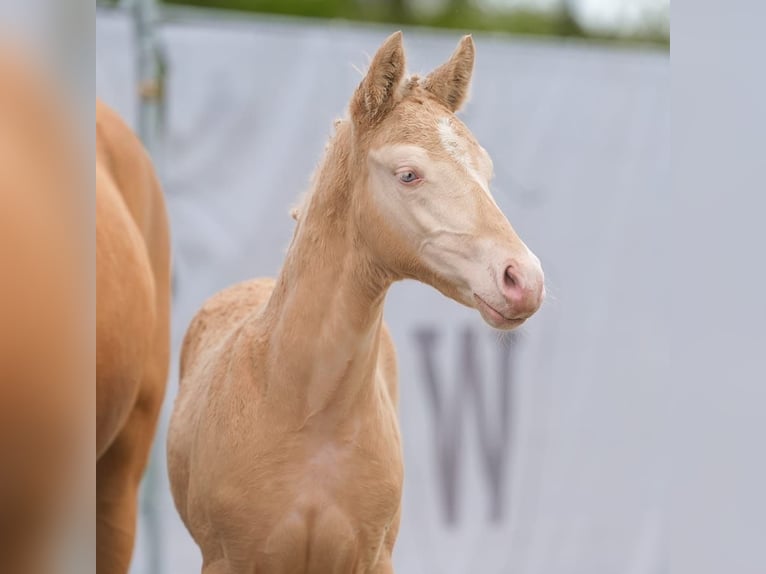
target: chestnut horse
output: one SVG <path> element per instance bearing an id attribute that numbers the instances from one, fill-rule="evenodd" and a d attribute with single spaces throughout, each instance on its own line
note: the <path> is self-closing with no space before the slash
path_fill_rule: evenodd
<path id="1" fill-rule="evenodd" d="M 115 113 L 104 104 L 98 102 L 96 112 L 96 351 L 97 551 L 97 570 L 99 574 L 123 574 L 128 571 L 134 540 L 139 485 L 148 459 L 166 386 L 169 356 L 170 254 L 168 225 L 163 195 L 150 160 L 139 140 Z"/>
<path id="2" fill-rule="evenodd" d="M 168 435 L 168 466 L 176 508 L 202 552 L 204 574 L 392 572 L 391 556 L 399 525 L 403 472 L 397 413 L 397 370 L 394 346 L 382 319 L 385 294 L 394 281 L 409 278 L 425 282 L 459 303 L 475 308 L 490 325 L 503 330 L 517 327 L 538 309 L 545 293 L 541 263 L 521 241 L 491 196 L 492 160 L 455 114 L 466 98 L 474 61 L 474 41 L 465 36 L 450 60 L 424 78 L 406 77 L 401 32 L 386 39 L 350 102 L 349 118 L 339 121 L 303 207 L 299 210 L 297 228 L 277 280 L 257 279 L 233 286 L 212 297 L 196 315 L 185 337 L 181 360 L 181 381 Z"/>

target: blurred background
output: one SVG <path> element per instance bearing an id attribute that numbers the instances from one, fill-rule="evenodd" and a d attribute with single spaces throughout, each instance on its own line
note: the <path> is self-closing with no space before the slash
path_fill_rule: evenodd
<path id="1" fill-rule="evenodd" d="M 277 273 L 294 228 L 288 212 L 306 187 L 336 118 L 341 115 L 371 56 L 385 37 L 403 28 L 410 72 L 427 72 L 448 58 L 461 34 L 473 32 L 478 52 L 471 99 L 461 115 L 496 163 L 495 198 L 520 235 L 543 262 L 550 294 L 544 308 L 519 331 L 502 337 L 485 326 L 477 314 L 414 282 L 396 284 L 387 298 L 386 317 L 396 341 L 400 365 L 400 413 L 406 459 L 402 525 L 394 556 L 398 574 L 658 574 L 668 571 L 663 503 L 668 449 L 664 428 L 666 390 L 659 372 L 667 365 L 667 305 L 662 283 L 648 278 L 670 268 L 661 255 L 668 239 L 664 209 L 670 190 L 669 2 L 662 0 L 197 0 L 164 2 L 99 2 L 96 14 L 96 94 L 119 111 L 139 133 L 155 160 L 169 204 L 174 251 L 173 358 L 166 402 L 151 465 L 144 483 L 133 574 L 173 574 L 199 571 L 200 555 L 173 508 L 164 462 L 165 433 L 177 386 L 177 352 L 189 320 L 207 297 L 238 280 Z"/>

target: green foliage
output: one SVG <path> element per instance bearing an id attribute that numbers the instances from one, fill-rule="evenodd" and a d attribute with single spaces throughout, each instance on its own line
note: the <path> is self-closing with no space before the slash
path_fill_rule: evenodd
<path id="1" fill-rule="evenodd" d="M 361 11 L 356 0 L 165 0 L 164 3 L 169 4 L 244 11 L 321 18 L 327 18 L 346 17 L 350 19 L 361 19 Z"/>
<path id="2" fill-rule="evenodd" d="M 653 44 L 669 48 L 669 38 L 666 29 L 659 20 L 651 20 L 630 35 L 605 32 L 595 32 L 586 30 L 579 24 L 569 8 L 569 2 L 562 2 L 558 9 L 550 11 L 526 9 L 483 11 L 470 0 L 447 0 L 442 11 L 429 15 L 416 10 L 412 0 L 160 0 L 167 4 L 283 15 L 408 25 L 455 29 L 463 31 L 487 31 L 517 34 L 583 38 L 612 42 Z"/>

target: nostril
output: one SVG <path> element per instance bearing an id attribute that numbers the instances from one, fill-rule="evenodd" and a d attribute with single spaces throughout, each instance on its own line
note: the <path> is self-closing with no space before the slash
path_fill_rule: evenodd
<path id="1" fill-rule="evenodd" d="M 509 288 L 513 288 L 517 286 L 517 282 L 516 278 L 513 273 L 511 266 L 510 266 L 505 269 L 504 280 L 505 286 Z"/>
<path id="2" fill-rule="evenodd" d="M 538 265 L 524 261 L 513 261 L 506 263 L 501 280 L 497 282 L 504 301 L 504 311 L 507 317 L 526 317 L 533 313 L 540 307 L 544 293 L 544 283 L 542 273 Z"/>

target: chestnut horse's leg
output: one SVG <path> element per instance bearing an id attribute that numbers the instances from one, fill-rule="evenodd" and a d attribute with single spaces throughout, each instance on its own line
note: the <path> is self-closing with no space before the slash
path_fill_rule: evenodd
<path id="1" fill-rule="evenodd" d="M 168 332 L 168 301 L 163 296 L 159 311 L 158 332 L 149 363 L 146 369 L 137 401 L 124 427 L 97 463 L 97 574 L 124 574 L 128 571 L 134 543 L 139 486 L 147 464 L 164 396 L 167 377 L 169 337 Z"/>

